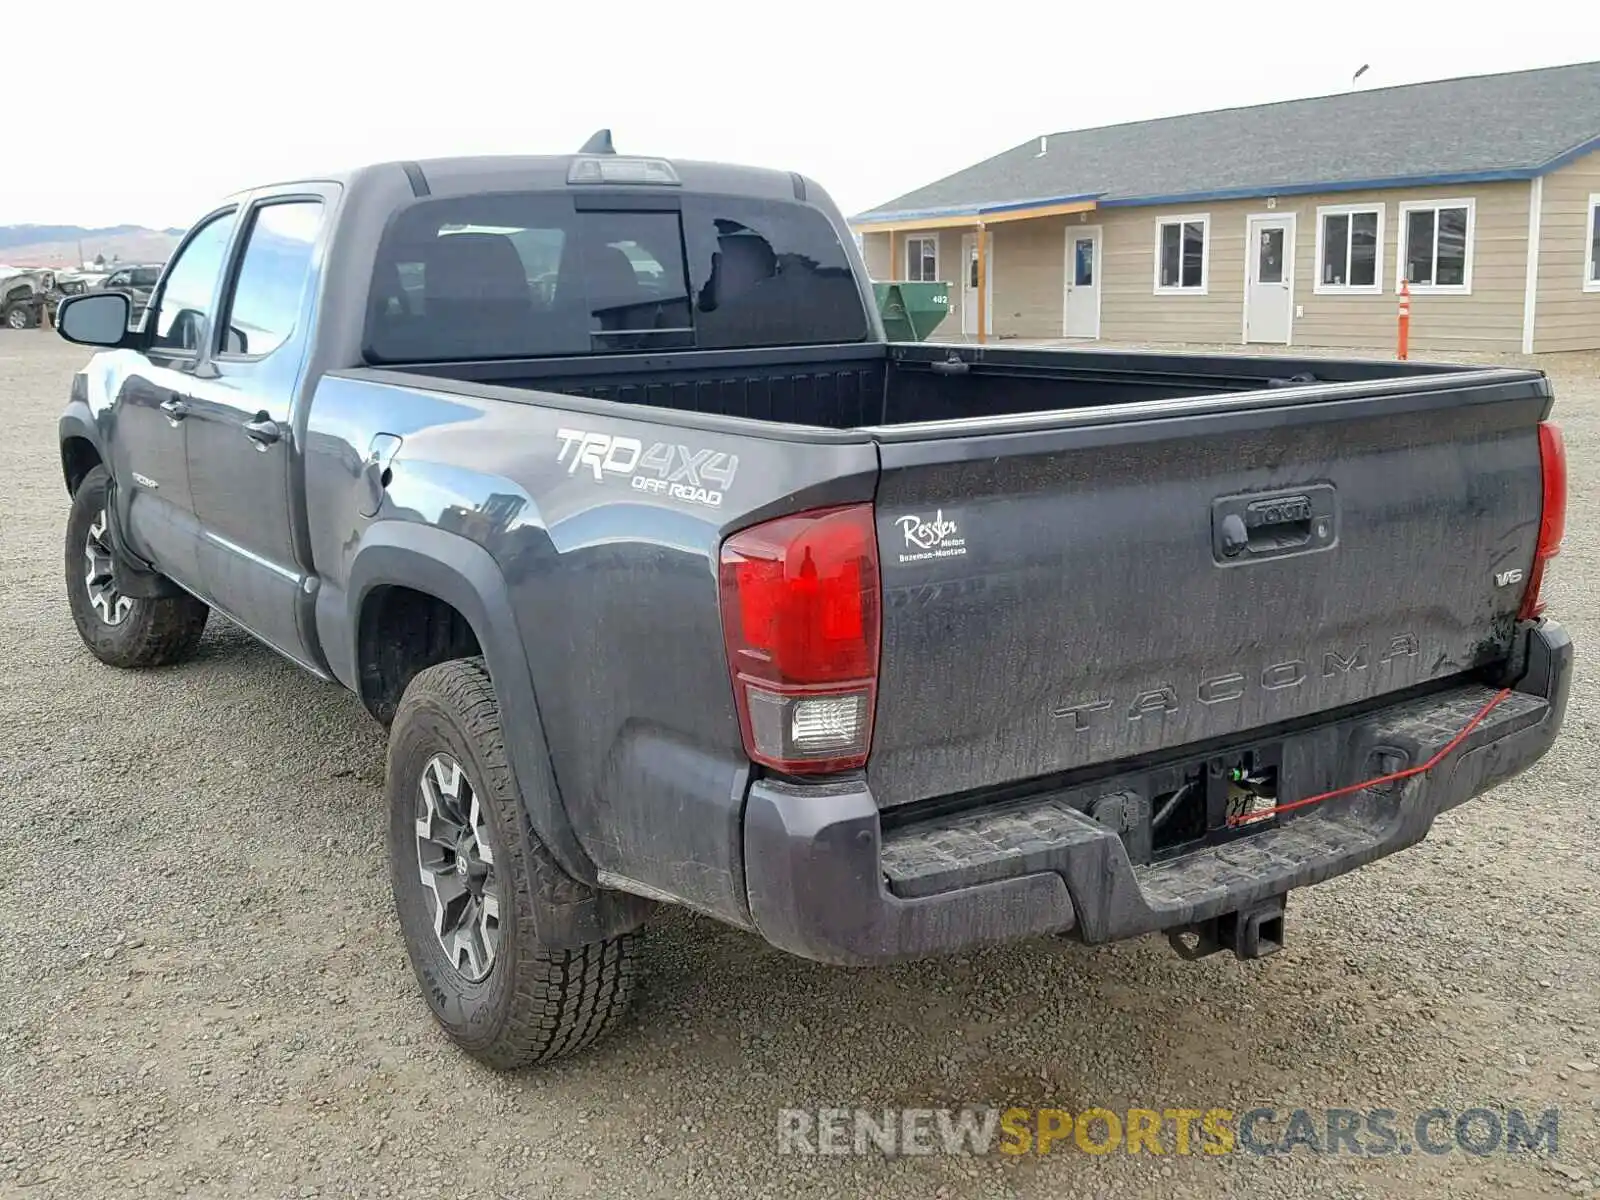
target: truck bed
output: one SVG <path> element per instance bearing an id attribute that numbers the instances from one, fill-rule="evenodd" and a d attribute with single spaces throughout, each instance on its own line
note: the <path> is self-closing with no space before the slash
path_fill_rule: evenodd
<path id="1" fill-rule="evenodd" d="M 1046 779 L 1240 735 L 1477 672 L 1507 656 L 1521 589 L 1500 582 L 1530 568 L 1540 508 L 1538 424 L 1550 407 L 1548 384 L 1537 371 L 1408 363 L 881 344 L 507 363 L 435 364 L 398 372 L 348 372 L 487 402 L 509 400 L 590 413 L 618 432 L 631 424 L 613 401 L 639 407 L 639 422 L 683 424 L 723 436 L 713 447 L 817 480 L 829 477 L 834 444 L 876 449 L 877 477 L 864 483 L 877 506 L 884 609 L 878 713 L 869 776 L 883 807 Z M 819 502 L 772 494 L 747 510 L 730 495 L 716 538 L 786 504 Z"/>
<path id="2" fill-rule="evenodd" d="M 911 344 L 870 344 L 741 351 L 691 351 L 654 355 L 416 364 L 382 374 L 423 376 L 442 390 L 451 382 L 564 394 L 674 411 L 840 429 L 997 417 L 1253 391 L 1312 383 L 1347 384 L 1449 377 L 1482 369 L 1420 363 L 1211 355 L 1188 355 L 1071 349 L 1029 349 Z"/>
<path id="3" fill-rule="evenodd" d="M 737 787 L 745 756 L 731 744 L 715 566 L 723 539 L 746 526 L 794 510 L 871 501 L 877 525 L 882 619 L 872 743 L 864 778 L 887 827 L 947 810 L 977 811 L 1106 777 L 1143 779 L 1147 797 L 1182 800 L 1145 853 L 1179 853 L 1207 822 L 1196 772 L 1217 753 L 1305 794 L 1351 781 L 1329 768 L 1350 755 L 1299 761 L 1294 729 L 1491 677 L 1512 652 L 1525 575 L 1532 567 L 1541 514 L 1540 425 L 1552 399 L 1539 371 L 1384 362 L 881 344 L 334 371 L 317 394 L 329 430 L 376 410 L 379 391 L 408 396 L 383 427 L 405 438 L 392 498 L 423 513 L 462 484 L 448 464 L 471 451 L 496 467 L 492 492 L 528 496 L 528 510 L 490 551 L 541 583 L 526 592 L 526 627 L 563 632 L 529 644 L 559 772 L 584 799 L 574 810 L 582 843 L 620 874 L 725 916 L 736 910 L 735 835 L 724 825 L 686 822 L 696 837 L 666 858 L 611 855 L 660 804 L 695 813 L 704 795 Z M 676 500 L 627 465 L 578 467 L 571 438 L 616 436 L 676 466 L 707 453 L 738 474 L 709 507 L 698 493 Z M 728 874 L 684 880 L 672 862 L 722 855 Z M 1375 773 L 1397 756 L 1374 746 L 1355 756 Z M 717 699 L 707 707 L 681 704 L 682 695 Z M 313 505 L 340 503 L 311 486 Z"/>

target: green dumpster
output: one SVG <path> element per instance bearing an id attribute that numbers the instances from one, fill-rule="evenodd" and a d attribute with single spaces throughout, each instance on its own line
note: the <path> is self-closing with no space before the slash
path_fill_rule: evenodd
<path id="1" fill-rule="evenodd" d="M 891 341 L 921 341 L 927 338 L 950 311 L 949 285 L 941 282 L 874 282 L 873 287 L 887 338 Z"/>

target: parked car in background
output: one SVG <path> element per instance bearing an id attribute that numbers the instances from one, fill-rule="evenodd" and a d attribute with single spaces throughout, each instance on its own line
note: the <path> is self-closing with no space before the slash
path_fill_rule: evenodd
<path id="1" fill-rule="evenodd" d="M 136 323 L 141 319 L 162 270 L 162 264 L 139 264 L 128 266 L 119 266 L 99 284 L 99 289 L 123 291 L 131 295 L 131 319 Z"/>
<path id="2" fill-rule="evenodd" d="M 82 294 L 89 289 L 89 283 L 80 273 L 45 269 L 0 268 L 0 326 L 18 330 L 36 327 L 43 321 L 53 325 L 55 314 L 61 300 L 68 296 Z"/>
<path id="3" fill-rule="evenodd" d="M 84 294 L 89 288 L 91 282 L 80 273 L 72 272 L 56 272 L 54 286 L 45 293 L 43 300 L 45 316 L 48 323 L 54 325 L 56 312 L 62 300 L 69 296 Z"/>
<path id="4" fill-rule="evenodd" d="M 0 270 L 0 326 L 18 330 L 38 325 L 46 294 L 55 286 L 55 273 L 48 270 L 21 269 Z"/>

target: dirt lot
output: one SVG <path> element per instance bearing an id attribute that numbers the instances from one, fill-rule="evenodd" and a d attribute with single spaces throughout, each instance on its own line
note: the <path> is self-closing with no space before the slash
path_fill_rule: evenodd
<path id="1" fill-rule="evenodd" d="M 306 677 L 218 620 L 193 663 L 144 675 L 103 668 L 79 644 L 63 599 L 61 535 L 67 504 L 57 465 L 54 422 L 84 354 L 42 331 L 0 332 L 0 476 L 6 480 L 0 582 L 8 618 L 0 629 L 0 776 L 11 782 L 0 832 L 0 1194 L 30 1197 L 165 1196 L 821 1197 L 1108 1196 L 1600 1196 L 1600 837 L 1595 819 L 1600 727 L 1594 648 L 1600 636 L 1600 355 L 1550 360 L 1573 468 L 1568 543 L 1551 587 L 1553 608 L 1579 641 L 1579 670 L 1564 738 L 1534 771 L 1441 821 L 1423 846 L 1292 898 L 1287 950 L 1261 963 L 1181 962 L 1156 938 L 1093 951 L 1047 941 L 867 974 L 795 961 L 701 919 L 671 916 L 650 931 L 643 952 L 643 1004 L 622 1033 L 585 1057 L 543 1072 L 497 1078 L 446 1045 L 417 998 L 391 909 L 381 843 L 383 736 L 347 694 Z M 1260 1156 L 1090 1158 L 1070 1148 L 1043 1158 L 797 1158 L 776 1153 L 780 1107 L 937 1106 L 966 1102 L 1068 1107 L 1391 1108 L 1402 1115 L 1483 1105 L 1561 1111 L 1556 1155 Z"/>

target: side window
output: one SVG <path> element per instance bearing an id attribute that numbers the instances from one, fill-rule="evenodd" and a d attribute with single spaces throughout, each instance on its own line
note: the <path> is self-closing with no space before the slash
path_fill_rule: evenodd
<path id="1" fill-rule="evenodd" d="M 180 252 L 170 271 L 160 299 L 150 348 L 175 353 L 198 353 L 201 338 L 213 311 L 218 273 L 233 224 L 233 212 L 218 215 L 196 233 Z"/>
<path id="2" fill-rule="evenodd" d="M 297 200 L 262 205 L 254 212 L 228 308 L 223 345 L 223 354 L 259 356 L 271 353 L 287 342 L 294 330 L 311 267 L 311 261 L 323 210 L 319 200 Z"/>

